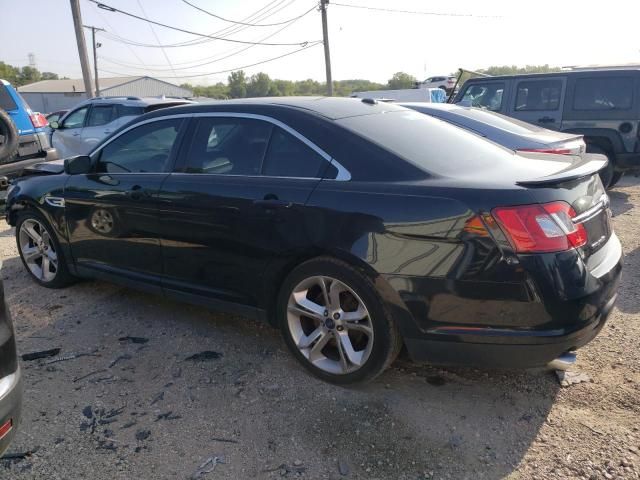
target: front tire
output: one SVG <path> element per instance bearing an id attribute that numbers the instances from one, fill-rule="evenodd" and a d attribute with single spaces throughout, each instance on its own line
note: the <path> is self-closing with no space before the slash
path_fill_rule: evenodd
<path id="1" fill-rule="evenodd" d="M 326 381 L 338 384 L 350 384 L 371 381 L 386 369 L 396 359 L 402 344 L 399 331 L 370 279 L 346 263 L 329 257 L 322 257 L 305 262 L 297 267 L 286 279 L 279 294 L 277 310 L 278 320 L 285 342 L 295 357 L 313 374 Z"/>
<path id="2" fill-rule="evenodd" d="M 20 212 L 16 225 L 16 239 L 18 250 L 24 266 L 34 280 L 39 284 L 48 288 L 62 288 L 74 282 L 74 277 L 70 274 L 66 260 L 54 231 L 42 215 L 33 211 Z"/>

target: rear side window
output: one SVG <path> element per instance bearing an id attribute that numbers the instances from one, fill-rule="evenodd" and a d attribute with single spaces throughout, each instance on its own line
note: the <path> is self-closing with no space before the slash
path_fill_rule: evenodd
<path id="1" fill-rule="evenodd" d="M 196 173 L 234 175 L 259 175 L 263 159 L 268 146 L 272 125 L 266 122 L 252 119 L 211 117 L 198 119 L 194 135 L 187 155 L 185 173 Z"/>
<path id="2" fill-rule="evenodd" d="M 557 110 L 559 107 L 562 88 L 562 81 L 558 80 L 536 80 L 534 81 L 524 81 L 518 83 L 515 107 L 515 111 L 542 111 Z"/>
<path id="3" fill-rule="evenodd" d="M 493 111 L 497 111 L 501 109 L 503 96 L 505 85 L 504 83 L 486 83 L 488 84 L 471 85 L 467 88 L 460 103 L 465 105 L 487 109 Z"/>
<path id="4" fill-rule="evenodd" d="M 622 77 L 604 77 L 600 78 L 583 78 L 576 81 L 573 106 L 574 110 L 627 110 L 632 107 L 633 97 L 633 79 Z"/>
<path id="5" fill-rule="evenodd" d="M 0 84 L 0 108 L 6 111 L 10 111 L 15 110 L 18 108 L 14 100 L 10 94 L 8 90 L 4 85 Z"/>
<path id="6" fill-rule="evenodd" d="M 116 114 L 114 105 L 94 105 L 89 114 L 87 125 L 88 127 L 92 127 L 104 125 L 109 123 L 114 120 Z"/>
<path id="7" fill-rule="evenodd" d="M 320 175 L 320 171 L 327 161 L 312 149 L 299 140 L 283 130 L 279 127 L 275 127 L 270 141 L 268 150 L 264 160 L 262 175 L 272 176 L 289 177 L 318 178 Z"/>
<path id="8" fill-rule="evenodd" d="M 144 113 L 144 107 L 121 105 L 119 104 L 116 106 L 117 110 L 117 117 L 132 116 L 138 116 Z"/>

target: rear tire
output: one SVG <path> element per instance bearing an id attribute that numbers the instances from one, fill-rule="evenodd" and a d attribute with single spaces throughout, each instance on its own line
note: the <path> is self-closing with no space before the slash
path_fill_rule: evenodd
<path id="1" fill-rule="evenodd" d="M 346 263 L 330 257 L 320 257 L 305 262 L 292 271 L 283 283 L 278 299 L 277 310 L 278 321 L 286 344 L 300 363 L 317 377 L 335 384 L 351 384 L 371 381 L 386 369 L 395 359 L 399 353 L 402 345 L 401 337 L 396 324 L 390 316 L 373 283 L 368 277 Z"/>
<path id="2" fill-rule="evenodd" d="M 614 187 L 624 175 L 624 172 L 618 171 L 614 172 L 614 173 L 611 181 L 609 187 L 610 188 Z"/>
<path id="3" fill-rule="evenodd" d="M 42 215 L 33 210 L 22 211 L 18 216 L 16 224 L 16 240 L 19 253 L 26 270 L 35 281 L 42 286 L 49 288 L 63 288 L 74 282 L 75 278 L 70 272 L 63 252 L 53 229 Z"/>
<path id="4" fill-rule="evenodd" d="M 1 109 L 0 110 L 0 164 L 7 163 L 13 159 L 17 155 L 19 143 L 19 137 L 17 129 L 13 121 L 8 113 Z"/>
<path id="5" fill-rule="evenodd" d="M 613 155 L 608 151 L 596 145 L 592 144 L 587 144 L 587 153 L 592 153 L 601 154 L 607 157 L 608 161 L 607 167 L 606 167 L 599 172 L 600 178 L 606 190 L 613 186 L 616 173 L 615 169 L 615 165 L 613 159 Z M 619 176 L 615 181 L 619 180 Z"/>

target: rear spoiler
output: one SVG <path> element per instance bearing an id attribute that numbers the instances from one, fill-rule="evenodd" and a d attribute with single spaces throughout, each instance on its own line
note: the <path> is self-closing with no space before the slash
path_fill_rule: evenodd
<path id="1" fill-rule="evenodd" d="M 567 157 L 570 158 L 578 158 L 580 161 L 572 163 L 565 168 L 551 175 L 529 180 L 516 181 L 517 185 L 528 187 L 546 186 L 565 182 L 590 176 L 598 172 L 607 166 L 608 160 L 606 156 L 599 154 L 583 154 L 583 157 Z M 528 155 L 520 153 L 523 157 Z"/>

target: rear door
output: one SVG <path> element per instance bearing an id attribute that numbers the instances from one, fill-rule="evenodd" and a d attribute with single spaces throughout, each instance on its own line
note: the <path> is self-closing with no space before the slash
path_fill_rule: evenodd
<path id="1" fill-rule="evenodd" d="M 53 131 L 51 140 L 53 147 L 57 149 L 60 158 L 64 158 L 70 156 L 88 153 L 89 149 L 83 148 L 82 141 L 82 132 L 90 108 L 88 105 L 79 108 L 69 113 L 61 122 L 58 129 Z"/>
<path id="2" fill-rule="evenodd" d="M 203 297 L 255 306 L 262 288 L 261 279 L 267 262 L 313 240 L 304 228 L 305 203 L 329 163 L 319 149 L 287 127 L 266 117 L 244 117 L 240 114 L 223 114 L 218 116 L 194 118 L 193 135 L 185 151 L 184 162 L 164 183 L 159 197 L 161 232 L 165 279 L 163 285 L 166 290 L 185 292 Z"/>
<path id="3" fill-rule="evenodd" d="M 545 76 L 544 78 L 524 78 L 515 80 L 514 91 L 508 115 L 548 129 L 557 130 L 561 129 L 562 112 L 561 108 L 563 104 L 566 87 L 566 76 L 550 77 Z"/>

